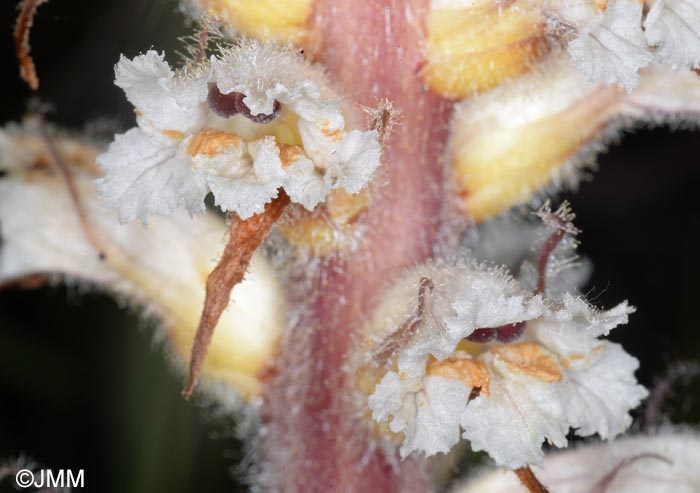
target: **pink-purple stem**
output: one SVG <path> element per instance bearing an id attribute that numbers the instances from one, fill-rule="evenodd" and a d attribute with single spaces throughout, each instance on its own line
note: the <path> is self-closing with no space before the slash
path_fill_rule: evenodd
<path id="1" fill-rule="evenodd" d="M 326 258 L 310 275 L 309 287 L 298 293 L 294 301 L 301 314 L 286 334 L 264 394 L 263 416 L 267 427 L 264 448 L 268 485 L 283 492 L 326 493 L 391 493 L 432 491 L 427 461 L 411 458 L 401 461 L 394 450 L 385 451 L 371 434 L 366 416 L 366 404 L 357 393 L 353 373 L 344 371 L 364 323 L 380 298 L 386 283 L 398 274 L 435 254 L 439 231 L 444 222 L 445 190 L 443 160 L 452 105 L 423 86 L 418 71 L 423 63 L 422 46 L 428 0 L 320 0 L 315 2 L 309 46 L 316 48 L 312 55 L 322 63 L 346 100 L 375 108 L 383 97 L 389 99 L 400 114 L 400 122 L 384 144 L 382 164 L 368 211 L 361 218 L 366 232 L 356 250 Z"/>

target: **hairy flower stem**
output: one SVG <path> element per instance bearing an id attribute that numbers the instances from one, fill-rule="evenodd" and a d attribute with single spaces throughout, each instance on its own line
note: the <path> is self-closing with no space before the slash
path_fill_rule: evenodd
<path id="1" fill-rule="evenodd" d="M 311 277 L 294 301 L 303 308 L 281 343 L 273 378 L 268 381 L 264 394 L 263 417 L 267 426 L 264 448 L 268 487 L 287 493 L 365 492 L 369 493 L 430 492 L 427 461 L 409 458 L 401 462 L 396 451 L 385 451 L 371 434 L 366 419 L 366 403 L 356 391 L 355 373 L 344 370 L 364 323 L 391 277 L 435 254 L 444 215 L 442 210 L 445 194 L 442 160 L 452 105 L 423 87 L 420 78 L 426 0 L 372 0 L 361 3 L 355 0 L 315 1 L 309 42 L 311 54 L 322 63 L 347 100 L 373 107 L 383 98 L 389 98 L 402 118 L 384 144 L 382 167 L 369 209 L 361 219 L 366 232 L 354 251 L 326 257 L 314 271 L 302 274 Z"/>

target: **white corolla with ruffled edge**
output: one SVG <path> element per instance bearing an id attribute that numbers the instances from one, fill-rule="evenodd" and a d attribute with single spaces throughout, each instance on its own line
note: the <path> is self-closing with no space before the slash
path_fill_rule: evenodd
<path id="1" fill-rule="evenodd" d="M 654 65 L 666 65 L 679 72 L 700 68 L 700 0 L 547 0 L 542 2 L 547 19 L 555 26 L 557 33 L 561 29 L 572 32 L 567 49 L 573 63 L 591 83 L 602 82 L 608 85 L 616 84 L 630 92 L 641 83 L 639 71 Z"/>
<path id="2" fill-rule="evenodd" d="M 347 131 L 340 101 L 326 87 L 322 73 L 298 55 L 278 46 L 246 41 L 209 60 L 174 71 L 159 53 L 150 51 L 131 60 L 122 57 L 115 69 L 117 85 L 123 89 L 136 110 L 138 127 L 118 136 L 98 161 L 106 176 L 97 182 L 102 201 L 117 211 L 123 223 L 138 218 L 145 222 L 151 214 L 166 214 L 182 206 L 192 214 L 203 212 L 206 193 L 212 192 L 216 203 L 222 210 L 236 212 L 243 220 L 262 212 L 265 205 L 278 195 L 278 189 L 283 188 L 292 201 L 312 210 L 331 190 L 341 188 L 351 193 L 359 192 L 369 181 L 381 160 L 378 131 Z M 239 113 L 225 118 L 213 111 L 208 102 L 209 91 L 214 84 L 221 95 L 240 94 L 251 115 L 275 115 L 261 124 Z"/>
<path id="3" fill-rule="evenodd" d="M 596 16 L 584 25 L 577 38 L 569 43 L 568 50 L 574 63 L 590 82 L 603 82 L 607 84 L 618 84 L 629 92 L 641 82 L 637 71 L 653 63 L 655 58 L 645 40 L 642 28 L 643 3 L 636 0 L 610 0 L 607 5 L 605 12 Z"/>
<path id="4" fill-rule="evenodd" d="M 649 45 L 658 47 L 657 52 L 658 57 L 661 62 L 670 65 L 676 70 L 681 70 L 700 67 L 700 0 L 653 0 L 647 3 L 651 7 L 644 21 L 645 37 Z"/>
<path id="5" fill-rule="evenodd" d="M 544 440 L 564 448 L 570 427 L 583 437 L 597 433 L 604 438 L 610 438 L 624 431 L 631 423 L 629 412 L 648 394 L 633 377 L 639 363 L 618 345 L 601 339 L 613 328 L 626 322 L 633 309 L 625 302 L 608 311 L 599 311 L 582 299 L 566 294 L 556 299 L 531 294 L 519 288 L 517 282 L 502 271 L 472 265 L 450 266 L 422 266 L 408 275 L 388 297 L 377 313 L 385 323 L 385 335 L 390 334 L 407 311 L 398 300 L 408 293 L 415 292 L 419 279 L 429 276 L 436 288 L 426 296 L 425 313 L 420 328 L 408 344 L 399 351 L 396 366 L 385 374 L 369 398 L 369 406 L 376 421 L 388 423 L 390 431 L 405 434 L 401 450 L 403 458 L 413 452 L 432 454 L 449 451 L 462 437 L 470 440 L 473 450 L 485 450 L 498 464 L 513 468 L 542 463 Z M 478 344 L 462 341 L 479 328 L 493 328 L 526 321 L 523 335 L 512 343 L 493 342 Z M 388 315 L 392 304 L 395 316 Z"/>

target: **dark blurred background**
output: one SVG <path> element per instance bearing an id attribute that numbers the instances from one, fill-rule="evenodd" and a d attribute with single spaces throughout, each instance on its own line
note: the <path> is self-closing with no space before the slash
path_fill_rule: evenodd
<path id="1" fill-rule="evenodd" d="M 0 460 L 25 452 L 47 467 L 85 469 L 87 491 L 106 493 L 240 491 L 231 469 L 241 461 L 240 444 L 232 437 L 232 422 L 213 418 L 203 403 L 186 403 L 180 396 L 182 383 L 153 341 L 153 327 L 120 307 L 108 296 L 80 293 L 62 287 L 30 291 L 9 290 L 0 293 Z M 641 360 L 640 380 L 648 386 L 674 362 L 700 360 L 700 324 L 693 312 L 700 304 L 700 132 L 655 130 L 642 130 L 625 137 L 622 144 L 600 158 L 594 182 L 583 184 L 577 194 L 566 194 L 578 216 L 576 223 L 583 230 L 580 252 L 594 260 L 594 272 L 587 290 L 600 306 L 609 307 L 626 298 L 639 309 L 627 326 L 614 330 L 612 337 Z M 79 132 L 86 127 L 121 130 L 133 125 L 133 110 L 113 82 L 113 67 L 121 53 L 131 57 L 151 47 L 166 51 L 173 61 L 178 37 L 189 32 L 174 0 L 54 0 L 39 7 L 31 43 L 41 84 L 40 98 L 56 106 L 50 120 Z M 30 92 L 18 77 L 11 36 L 16 13 L 14 0 L 6 0 L 0 7 L 2 31 L 1 60 L 5 96 L 0 107 L 1 122 L 20 119 Z M 700 382 L 678 384 L 663 409 L 673 422 L 700 422 Z M 11 491 L 9 485 L 0 485 L 0 491 Z"/>
<path id="2" fill-rule="evenodd" d="M 85 491 L 103 493 L 166 493 L 243 491 L 232 470 L 243 460 L 239 442 L 234 437 L 232 421 L 211 417 L 215 411 L 198 402 L 185 402 L 180 395 L 184 380 L 172 370 L 162 347 L 154 343 L 154 327 L 103 294 L 82 294 L 70 289 L 57 287 L 30 291 L 7 290 L 0 293 L 0 461 L 24 452 L 49 469 L 85 469 Z M 113 82 L 113 67 L 122 52 L 130 58 L 150 48 L 167 51 L 171 61 L 176 61 L 174 51 L 180 49 L 177 37 L 190 33 L 174 0 L 54 0 L 39 7 L 30 41 L 40 80 L 39 97 L 56 107 L 49 120 L 79 132 L 87 127 L 90 132 L 122 131 L 134 124 L 133 109 Z M 1 122 L 19 120 L 24 112 L 31 91 L 19 79 L 12 38 L 16 1 L 6 0 L 0 4 L 1 60 L 5 97 L 0 107 Z M 8 482 L 0 486 L 0 492 L 15 491 Z"/>

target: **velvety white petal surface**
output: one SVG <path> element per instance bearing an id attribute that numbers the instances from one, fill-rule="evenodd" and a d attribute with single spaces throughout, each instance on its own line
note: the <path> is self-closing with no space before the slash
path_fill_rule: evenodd
<path id="1" fill-rule="evenodd" d="M 416 416 L 413 433 L 408 434 L 400 450 L 402 457 L 406 457 L 413 451 L 423 452 L 428 456 L 440 453 L 447 453 L 459 441 L 460 433 L 460 414 L 466 405 L 472 390 L 459 381 L 439 377 L 427 376 L 424 381 L 422 390 L 415 395 Z"/>
<path id="2" fill-rule="evenodd" d="M 162 55 L 152 50 L 131 60 L 122 57 L 116 67 L 116 84 L 123 89 L 136 109 L 138 128 L 118 137 L 99 162 L 107 175 L 100 183 L 100 192 L 107 205 L 118 210 L 121 220 L 144 219 L 153 214 L 167 214 L 182 205 L 192 214 L 203 210 L 201 199 L 211 190 L 216 205 L 245 219 L 262 212 L 265 205 L 278 195 L 278 189 L 287 187 L 291 200 L 309 209 L 316 207 L 334 189 L 341 188 L 355 194 L 367 186 L 380 161 L 379 137 L 376 131 L 347 131 L 342 101 L 332 93 L 322 71 L 289 48 L 247 40 L 202 63 L 188 65 L 176 71 L 170 68 Z M 235 106 L 230 113 L 211 110 L 208 94 L 213 84 L 223 96 L 236 92 L 251 114 Z M 293 162 L 282 162 L 283 152 L 289 146 L 298 154 Z M 275 116 L 264 123 L 251 117 L 260 114 Z"/>
<path id="3" fill-rule="evenodd" d="M 645 37 L 650 46 L 656 46 L 656 55 L 662 63 L 667 64 L 678 70 L 700 67 L 700 0 L 655 0 L 644 21 Z"/>
<path id="4" fill-rule="evenodd" d="M 299 156 L 287 169 L 287 175 L 284 187 L 287 193 L 292 201 L 300 204 L 310 210 L 323 200 L 328 192 L 328 187 L 325 183 L 322 176 L 316 173 L 314 164 L 311 160 L 304 156 Z"/>
<path id="5" fill-rule="evenodd" d="M 613 438 L 627 430 L 633 421 L 628 411 L 636 407 L 648 394 L 647 390 L 638 384 L 634 375 L 639 366 L 638 360 L 625 352 L 620 345 L 603 341 L 594 362 L 580 369 L 569 368 L 566 372 L 566 380 L 559 385 L 562 393 L 560 400 L 564 403 L 568 421 L 579 436 L 599 435 L 605 439 Z"/>
<path id="6" fill-rule="evenodd" d="M 581 30 L 579 37 L 569 43 L 568 50 L 574 64 L 585 75 L 589 82 L 603 82 L 608 85 L 617 84 L 629 92 L 640 83 L 639 69 L 649 65 L 654 61 L 654 57 L 645 41 L 641 24 L 643 4 L 636 0 L 609 0 L 606 11 L 594 19 Z"/>
<path id="7" fill-rule="evenodd" d="M 150 49 L 148 52 L 131 60 L 122 56 L 115 68 L 115 84 L 124 90 L 129 101 L 134 105 L 140 125 L 155 137 L 164 130 L 173 130 L 185 133 L 191 132 L 201 126 L 204 116 L 204 102 L 206 98 L 206 80 L 195 80 L 184 83 L 175 83 L 175 73 L 164 59 L 164 55 Z"/>
<path id="8" fill-rule="evenodd" d="M 207 192 L 206 186 L 198 175 L 192 168 L 189 160 L 177 145 L 164 146 L 153 140 L 139 128 L 135 128 L 117 136 L 107 151 L 98 157 L 97 162 L 106 175 L 97 182 L 98 192 L 104 203 L 117 211 L 121 222 L 128 222 L 138 217 L 145 223 L 150 214 L 166 215 L 183 205 L 191 214 L 204 212 L 203 200 Z"/>
<path id="9" fill-rule="evenodd" d="M 558 446 L 566 446 L 566 436 L 569 427 L 554 385 L 531 378 L 504 374 L 492 383 L 490 397 L 479 396 L 467 405 L 461 415 L 461 423 L 463 430 L 463 437 L 469 440 L 473 450 L 485 450 L 499 465 L 516 468 L 529 464 L 540 464 L 543 459 L 542 443 L 546 439 Z"/>
<path id="10" fill-rule="evenodd" d="M 425 296 L 424 313 L 419 329 L 397 352 L 398 371 L 388 370 L 368 400 L 375 420 L 389 423 L 390 430 L 405 433 L 401 454 L 445 452 L 459 440 L 460 435 L 469 440 L 473 449 L 486 451 L 498 464 L 513 468 L 542 463 L 544 441 L 565 448 L 571 427 L 584 437 L 596 433 L 605 438 L 611 438 L 627 429 L 631 423 L 629 412 L 648 394 L 633 377 L 639 362 L 616 345 L 600 339 L 617 326 L 625 323 L 634 309 L 624 302 L 607 311 L 598 310 L 581 298 L 566 293 L 556 300 L 527 294 L 503 272 L 471 264 L 448 267 L 438 265 L 416 269 L 411 290 L 402 283 L 390 297 L 404 295 L 415 304 L 416 283 L 429 275 L 435 285 Z M 477 346 L 481 348 L 471 356 L 457 346 L 477 328 L 493 328 L 518 322 L 527 322 L 521 338 L 509 343 L 494 340 Z M 389 321 L 394 328 L 411 312 L 394 301 L 396 316 L 387 308 L 379 308 L 380 320 Z M 440 392 L 428 389 L 428 380 L 434 377 L 453 382 L 453 387 L 435 386 Z M 478 395 L 468 400 L 475 389 Z"/>

